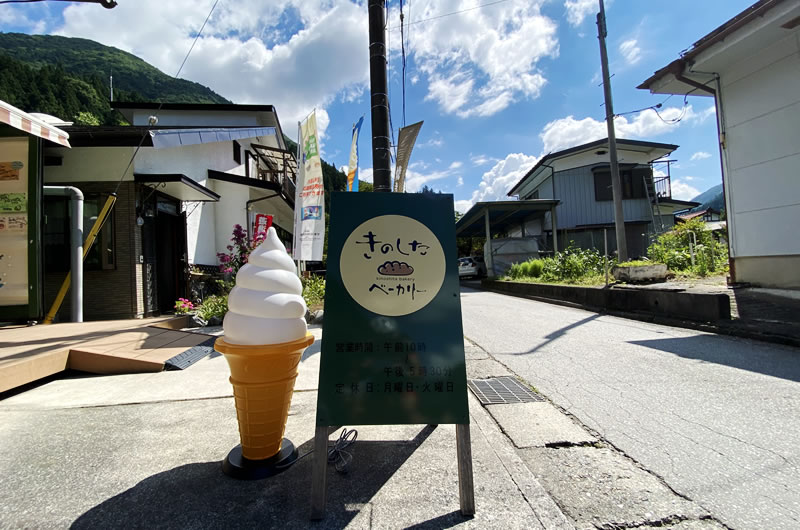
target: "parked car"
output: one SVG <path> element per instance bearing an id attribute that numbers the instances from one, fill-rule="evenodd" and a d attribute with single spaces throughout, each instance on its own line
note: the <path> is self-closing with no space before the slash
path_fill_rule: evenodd
<path id="1" fill-rule="evenodd" d="M 471 257 L 467 257 L 459 258 L 459 278 L 472 277 L 482 277 L 486 276 L 487 272 L 486 266 L 483 257 L 475 256 Z"/>

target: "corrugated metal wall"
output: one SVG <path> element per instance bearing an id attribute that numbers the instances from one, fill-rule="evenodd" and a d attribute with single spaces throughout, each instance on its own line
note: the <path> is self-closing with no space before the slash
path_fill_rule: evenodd
<path id="1" fill-rule="evenodd" d="M 591 166 L 586 166 L 569 170 L 562 171 L 555 174 L 555 199 L 562 201 L 557 207 L 558 225 L 559 229 L 576 227 L 582 225 L 613 224 L 614 220 L 613 201 L 595 201 L 594 177 Z M 623 209 L 626 222 L 635 221 L 651 221 L 651 207 L 647 199 L 628 199 L 623 201 Z M 552 184 L 549 177 L 538 189 L 540 199 L 552 199 Z M 551 229 L 548 215 L 547 229 Z M 526 199 L 531 198 L 530 195 L 521 198 Z"/>

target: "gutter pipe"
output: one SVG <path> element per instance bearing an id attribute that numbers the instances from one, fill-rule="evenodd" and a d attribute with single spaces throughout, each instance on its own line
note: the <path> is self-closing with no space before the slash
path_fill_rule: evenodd
<path id="1" fill-rule="evenodd" d="M 44 196 L 65 196 L 70 198 L 70 217 L 71 221 L 70 238 L 70 256 L 72 285 L 70 291 L 72 322 L 83 322 L 83 208 L 84 196 L 78 188 L 70 186 L 43 186 Z"/>

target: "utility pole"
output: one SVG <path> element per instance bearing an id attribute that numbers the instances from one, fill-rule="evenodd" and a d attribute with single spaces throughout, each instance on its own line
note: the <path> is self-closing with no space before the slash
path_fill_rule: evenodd
<path id="1" fill-rule="evenodd" d="M 600 49 L 608 136 L 612 189 L 618 258 L 619 262 L 624 262 L 628 260 L 628 256 L 624 220 L 624 215 L 622 199 L 622 189 L 618 163 L 613 107 L 606 43 L 607 31 L 603 0 L 599 0 L 599 6 L 600 10 L 597 16 L 598 36 L 600 44 Z"/>
<path id="2" fill-rule="evenodd" d="M 375 192 L 391 192 L 390 144 L 389 129 L 389 112 L 387 92 L 387 78 L 385 32 L 385 0 L 369 0 L 368 6 L 369 22 L 370 78 L 373 169 L 373 184 Z"/>

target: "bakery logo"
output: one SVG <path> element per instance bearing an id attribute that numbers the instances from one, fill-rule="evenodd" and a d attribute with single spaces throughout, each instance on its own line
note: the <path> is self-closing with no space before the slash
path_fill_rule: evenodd
<path id="1" fill-rule="evenodd" d="M 373 218 L 361 224 L 347 238 L 343 247 L 340 262 L 341 275 L 346 290 L 359 305 L 372 312 L 387 316 L 400 316 L 414 313 L 429 304 L 438 294 L 443 283 L 445 271 L 445 257 L 440 242 L 430 229 L 418 221 L 409 217 L 397 215 L 386 215 Z"/>
<path id="2" fill-rule="evenodd" d="M 397 261 L 389 262 L 391 261 L 387 261 L 377 269 L 379 274 L 389 276 L 408 276 L 414 273 L 414 268 L 406 263 Z"/>

